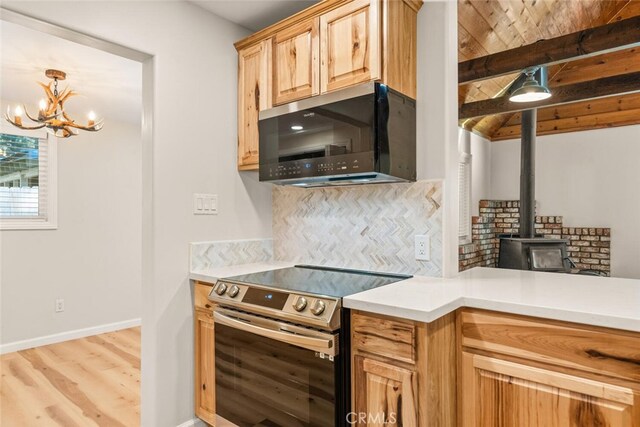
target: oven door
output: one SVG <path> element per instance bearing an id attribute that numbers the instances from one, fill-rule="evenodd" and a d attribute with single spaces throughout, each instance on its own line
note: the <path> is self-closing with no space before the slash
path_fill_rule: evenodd
<path id="1" fill-rule="evenodd" d="M 215 331 L 215 373 L 217 426 L 238 426 L 242 427 L 265 426 L 331 427 L 340 425 L 340 407 L 344 398 L 340 385 L 341 360 L 338 356 L 338 335 L 313 330 L 245 313 L 219 307 L 214 311 Z"/>

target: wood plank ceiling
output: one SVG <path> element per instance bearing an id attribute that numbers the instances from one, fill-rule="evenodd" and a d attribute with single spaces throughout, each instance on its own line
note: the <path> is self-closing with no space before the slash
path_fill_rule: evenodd
<path id="1" fill-rule="evenodd" d="M 459 0 L 458 8 L 459 62 L 530 44 L 542 39 L 548 39 L 640 15 L 640 0 Z M 640 94 L 631 94 L 538 109 L 538 135 L 542 135 L 640 123 Z M 549 86 L 551 90 L 559 86 L 593 80 L 598 78 L 640 71 L 640 48 L 632 48 L 552 66 L 549 70 Z M 520 137 L 520 113 L 507 113 L 460 121 L 463 127 L 495 141 Z M 515 74 L 459 85 L 459 104 L 497 97 L 519 76 Z"/>

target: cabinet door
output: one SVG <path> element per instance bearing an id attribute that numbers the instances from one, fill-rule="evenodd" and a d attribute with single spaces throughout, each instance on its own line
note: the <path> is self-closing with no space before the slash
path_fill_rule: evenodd
<path id="1" fill-rule="evenodd" d="M 638 408 L 633 406 L 640 396 L 630 388 L 503 360 L 464 352 L 462 356 L 462 373 L 461 410 L 463 427 L 511 426 L 516 427 L 574 427 L 597 426 L 638 427 L 640 423 Z"/>
<path id="2" fill-rule="evenodd" d="M 273 39 L 273 85 L 274 105 L 282 104 L 319 94 L 319 62 L 318 17 L 281 31 Z"/>
<path id="3" fill-rule="evenodd" d="M 416 379 L 413 371 L 387 363 L 361 356 L 355 356 L 355 369 L 353 391 L 355 398 L 355 407 L 351 415 L 354 419 L 348 420 L 359 426 L 382 427 L 396 426 L 411 427 L 417 426 L 418 410 L 416 403 Z"/>
<path id="4" fill-rule="evenodd" d="M 321 52 L 321 93 L 380 78 L 380 27 L 379 0 L 355 0 L 320 16 Z"/>
<path id="5" fill-rule="evenodd" d="M 259 158 L 259 138 L 258 127 L 259 111 L 272 107 L 270 76 L 271 40 L 269 39 L 239 52 L 238 91 L 238 168 L 242 170 L 257 169 Z"/>
<path id="6" fill-rule="evenodd" d="M 215 364 L 214 341 L 214 323 L 211 311 L 195 310 L 195 352 L 195 393 L 196 415 L 210 425 L 214 425 L 215 419 Z"/>

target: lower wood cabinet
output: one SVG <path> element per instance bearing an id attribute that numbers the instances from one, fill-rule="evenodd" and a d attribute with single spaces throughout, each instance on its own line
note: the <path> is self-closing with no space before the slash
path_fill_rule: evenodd
<path id="1" fill-rule="evenodd" d="M 215 426 L 215 361 L 213 307 L 205 297 L 211 289 L 211 285 L 195 283 L 194 332 L 195 397 L 195 415 L 210 425 Z"/>
<path id="2" fill-rule="evenodd" d="M 462 427 L 514 426 L 521 427 L 640 427 L 640 335 L 619 331 L 476 310 L 464 309 L 459 316 L 461 350 L 460 355 L 459 410 Z"/>
<path id="3" fill-rule="evenodd" d="M 639 415 L 636 407 L 640 395 L 631 388 L 601 380 L 593 380 L 573 375 L 569 375 L 550 369 L 535 367 L 491 357 L 464 352 L 462 358 L 463 426 L 509 426 L 582 427 L 593 426 L 630 427 L 640 425 Z"/>
<path id="4" fill-rule="evenodd" d="M 455 315 L 451 314 L 428 324 L 361 312 L 353 310 L 351 328 L 352 350 L 352 413 L 349 420 L 358 426 L 448 427 L 456 425 L 456 395 Z"/>
<path id="5" fill-rule="evenodd" d="M 417 373 L 416 369 L 407 369 L 374 359 L 356 355 L 354 359 L 355 380 L 354 387 L 356 391 L 355 405 L 356 411 L 351 417 L 353 421 L 358 421 L 358 425 L 391 425 L 418 426 Z"/>

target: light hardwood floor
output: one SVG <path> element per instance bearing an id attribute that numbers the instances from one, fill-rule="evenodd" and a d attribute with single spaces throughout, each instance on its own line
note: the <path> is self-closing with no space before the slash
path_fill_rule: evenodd
<path id="1" fill-rule="evenodd" d="M 134 427 L 140 425 L 140 327 L 123 330 L 7 354 L 0 356 L 0 427 L 56 426 L 71 427 L 109 426 L 118 427 Z"/>

